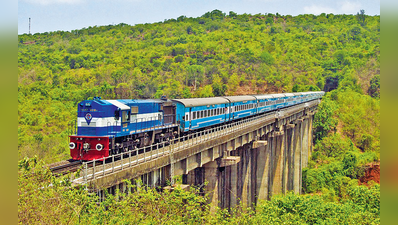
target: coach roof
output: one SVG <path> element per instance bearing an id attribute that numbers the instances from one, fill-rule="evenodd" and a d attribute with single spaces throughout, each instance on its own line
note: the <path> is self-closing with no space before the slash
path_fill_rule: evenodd
<path id="1" fill-rule="evenodd" d="M 248 101 L 256 100 L 257 99 L 253 96 L 245 95 L 241 95 L 243 96 L 227 96 L 223 98 L 225 98 L 231 101 L 231 102 L 235 102 Z"/>
<path id="2" fill-rule="evenodd" d="M 181 99 L 172 99 L 172 101 L 178 102 L 182 104 L 186 107 L 204 106 L 207 105 L 226 104 L 230 102 L 226 99 L 222 97 L 212 97 L 210 98 L 199 98 Z"/>

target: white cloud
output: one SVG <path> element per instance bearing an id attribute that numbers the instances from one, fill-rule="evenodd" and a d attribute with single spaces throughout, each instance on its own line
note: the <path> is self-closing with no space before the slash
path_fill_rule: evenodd
<path id="1" fill-rule="evenodd" d="M 327 7 L 320 6 L 316 5 L 312 5 L 310 6 L 305 6 L 304 9 L 304 13 L 307 14 L 311 14 L 318 15 L 322 13 L 326 13 L 326 14 L 330 13 L 334 13 L 335 11 L 334 9 Z"/>
<path id="2" fill-rule="evenodd" d="M 342 2 L 341 5 L 340 10 L 342 14 L 355 14 L 360 11 L 361 7 L 361 4 L 359 2 L 355 2 L 345 1 L 346 2 Z"/>
<path id="3" fill-rule="evenodd" d="M 45 5 L 56 4 L 77 4 L 82 2 L 85 0 L 24 0 L 29 3 Z"/>

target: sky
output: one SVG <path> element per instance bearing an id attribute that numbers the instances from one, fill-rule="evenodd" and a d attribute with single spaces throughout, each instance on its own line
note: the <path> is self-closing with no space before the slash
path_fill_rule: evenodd
<path id="1" fill-rule="evenodd" d="M 380 0 L 18 0 L 18 34 L 29 33 L 29 18 L 31 18 L 31 34 L 55 31 L 68 31 L 96 26 L 124 23 L 131 25 L 146 23 L 162 22 L 166 19 L 176 18 L 182 15 L 189 17 L 198 17 L 210 11 L 217 9 L 222 11 L 227 14 L 231 11 L 240 14 L 246 13 L 253 14 L 261 13 L 262 14 L 269 13 L 295 16 L 301 14 L 313 14 L 318 15 L 322 13 L 345 14 L 355 14 L 364 8 L 366 15 L 380 15 Z"/>

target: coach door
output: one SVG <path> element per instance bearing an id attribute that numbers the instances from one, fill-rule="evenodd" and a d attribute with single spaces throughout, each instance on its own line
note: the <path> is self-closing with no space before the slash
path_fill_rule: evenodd
<path id="1" fill-rule="evenodd" d="M 164 102 L 162 107 L 163 107 L 164 124 L 175 124 L 176 122 L 175 123 L 176 106 L 170 102 Z"/>
<path id="2" fill-rule="evenodd" d="M 189 130 L 191 130 L 191 129 L 192 123 L 191 125 L 192 118 L 191 120 L 192 116 L 192 108 L 189 108 L 189 112 L 187 120 L 189 121 Z"/>
<path id="3" fill-rule="evenodd" d="M 122 122 L 121 126 L 122 132 L 127 132 L 129 131 L 130 115 L 130 111 L 128 110 L 122 110 L 121 113 L 122 113 L 121 116 L 121 124 Z"/>

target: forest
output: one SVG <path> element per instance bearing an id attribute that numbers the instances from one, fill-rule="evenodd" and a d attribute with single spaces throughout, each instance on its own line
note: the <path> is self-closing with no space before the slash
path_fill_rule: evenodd
<path id="1" fill-rule="evenodd" d="M 129 224 L 134 222 L 175 224 L 186 223 L 243 223 L 292 224 L 347 223 L 380 224 L 380 185 L 374 181 L 363 181 L 369 167 L 378 166 L 380 161 L 380 16 L 369 16 L 361 12 L 356 15 L 308 14 L 295 16 L 266 13 L 254 15 L 214 10 L 196 18 L 180 17 L 150 24 L 94 26 L 77 30 L 18 35 L 18 91 L 19 223 L 114 223 Z M 53 177 L 42 166 L 49 163 L 69 159 L 68 136 L 73 132 L 78 102 L 98 96 L 107 99 L 140 98 L 158 98 L 164 94 L 169 98 L 181 98 L 311 91 L 322 90 L 326 93 L 315 116 L 313 152 L 309 165 L 303 172 L 303 185 L 304 195 L 275 196 L 272 200 L 247 209 L 239 208 L 228 211 L 220 209 L 215 215 L 211 215 L 206 204 L 206 196 L 196 195 L 197 190 L 160 193 L 150 189 L 141 190 L 137 195 L 124 195 L 109 197 L 106 202 L 97 205 L 95 197 L 80 189 L 69 189 L 67 180 Z M 52 188 L 41 189 L 40 193 L 32 192 L 35 188 L 47 186 L 50 182 L 57 185 Z"/>

